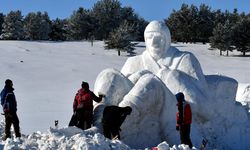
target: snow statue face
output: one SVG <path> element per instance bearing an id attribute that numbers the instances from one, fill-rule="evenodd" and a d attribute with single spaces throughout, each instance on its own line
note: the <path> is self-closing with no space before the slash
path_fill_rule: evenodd
<path id="1" fill-rule="evenodd" d="M 162 55 L 170 48 L 171 38 L 170 32 L 168 28 L 164 23 L 157 21 L 151 21 L 147 26 L 144 32 L 144 37 L 147 50 L 151 56 L 155 59 L 158 59 L 164 56 Z"/>

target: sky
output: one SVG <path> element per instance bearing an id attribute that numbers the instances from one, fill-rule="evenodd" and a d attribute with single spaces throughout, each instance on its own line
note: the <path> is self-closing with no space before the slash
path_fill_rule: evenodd
<path id="1" fill-rule="evenodd" d="M 209 6 L 214 10 L 219 9 L 223 10 L 228 10 L 232 12 L 234 8 L 237 8 L 239 12 L 245 12 L 250 13 L 250 1 L 246 0 L 120 0 L 122 6 L 131 6 L 135 11 L 138 15 L 142 17 L 148 21 L 157 20 L 162 20 L 167 18 L 174 8 L 176 10 L 180 9 L 182 2 L 190 5 L 193 4 L 196 6 L 198 6 L 203 3 Z M 0 12 L 6 14 L 12 10 L 21 10 L 24 16 L 31 12 L 41 11 L 42 12 L 47 11 L 51 19 L 59 18 L 63 19 L 69 17 L 73 11 L 79 9 L 77 8 L 82 7 L 90 10 L 97 1 L 98 0 L 0 0 Z"/>

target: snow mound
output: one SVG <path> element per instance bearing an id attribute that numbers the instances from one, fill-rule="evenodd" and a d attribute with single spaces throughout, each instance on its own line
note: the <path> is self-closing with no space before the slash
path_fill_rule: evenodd
<path id="1" fill-rule="evenodd" d="M 13 150 L 17 149 L 48 150 L 55 150 L 53 149 L 61 150 L 65 150 L 69 149 L 74 150 L 125 150 L 131 150 L 131 148 L 122 142 L 118 140 L 111 140 L 106 138 L 101 134 L 91 129 L 84 131 L 75 127 L 65 127 L 67 128 L 54 129 L 56 128 L 51 128 L 46 132 L 43 133 L 38 131 L 33 133 L 29 135 L 24 135 L 20 138 L 12 138 L 5 141 L 0 141 L 0 149 L 9 149 Z M 183 145 L 175 146 L 175 145 L 171 148 L 168 143 L 164 141 L 154 148 L 156 148 L 159 150 L 189 150 L 189 147 L 187 145 Z M 2 136 L 4 132 L 4 122 L 3 119 L 0 123 L 0 132 Z M 148 150 L 149 148 L 144 149 Z"/>
<path id="2" fill-rule="evenodd" d="M 243 105 L 247 105 L 250 106 L 249 103 L 250 105 L 250 84 L 248 83 L 240 83 L 238 86 L 238 90 L 236 91 L 238 91 L 236 97 L 236 99 L 239 103 L 240 101 Z"/>
<path id="3" fill-rule="evenodd" d="M 102 134 L 94 132 L 90 130 L 86 131 L 84 131 L 75 127 L 67 127 L 69 128 L 64 128 L 58 129 L 50 128 L 47 132 L 43 133 L 42 133 L 38 131 L 26 136 L 27 135 L 22 135 L 22 137 L 20 138 L 8 139 L 5 141 L 1 142 L 3 149 L 40 149 L 44 150 L 53 149 L 63 150 L 68 149 L 73 149 L 77 150 L 82 149 L 94 150 L 113 149 L 119 149 L 126 150 L 130 149 L 129 147 L 118 140 L 114 140 L 112 141 L 104 137 Z M 4 129 L 3 127 L 4 123 L 2 121 L 0 129 Z"/>

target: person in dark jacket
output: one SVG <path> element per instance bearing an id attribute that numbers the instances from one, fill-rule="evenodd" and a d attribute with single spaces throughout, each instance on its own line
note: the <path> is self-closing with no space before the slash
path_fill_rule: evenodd
<path id="1" fill-rule="evenodd" d="M 104 95 L 99 94 L 99 97 L 96 96 L 93 92 L 89 90 L 89 84 L 86 82 L 82 82 L 81 86 L 82 88 L 78 90 L 78 91 L 75 97 L 73 105 L 73 109 L 74 113 L 69 124 L 69 126 L 75 126 L 84 130 L 90 128 L 92 123 L 93 113 L 93 100 L 96 102 L 100 102 L 104 96 Z"/>
<path id="2" fill-rule="evenodd" d="M 121 130 L 120 128 L 126 117 L 126 116 L 131 114 L 132 110 L 132 108 L 128 106 L 126 107 L 111 106 L 107 106 L 104 108 L 102 122 L 103 129 L 103 133 L 106 138 L 112 139 L 116 138 L 120 139 L 120 135 L 119 131 Z"/>
<path id="3" fill-rule="evenodd" d="M 177 102 L 178 112 L 176 114 L 176 122 L 177 120 L 176 129 L 178 131 L 180 131 L 180 135 L 181 143 L 187 145 L 189 145 L 190 149 L 193 146 L 190 138 L 190 134 L 192 119 L 192 113 L 191 109 L 190 104 L 185 101 L 184 94 L 181 92 L 180 92 L 176 94 L 176 98 L 178 103 Z"/>
<path id="4" fill-rule="evenodd" d="M 17 104 L 14 92 L 13 92 L 14 90 L 12 81 L 9 79 L 8 78 L 5 82 L 5 86 L 3 90 L 2 89 L 0 96 L 1 94 L 1 105 L 2 105 L 5 117 L 5 137 L 2 139 L 6 140 L 7 138 L 11 138 L 11 131 L 10 133 L 11 125 L 13 124 L 16 137 L 21 137 L 19 124 L 19 120 L 16 111 L 17 113 Z"/>

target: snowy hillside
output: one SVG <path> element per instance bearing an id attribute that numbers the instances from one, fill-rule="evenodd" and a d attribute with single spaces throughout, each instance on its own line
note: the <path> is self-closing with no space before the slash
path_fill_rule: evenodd
<path id="1" fill-rule="evenodd" d="M 34 148 L 41 149 L 67 149 L 71 147 L 75 149 L 82 149 L 86 148 L 93 149 L 129 149 L 129 147 L 119 141 L 110 141 L 106 139 L 101 135 L 92 131 L 83 132 L 75 128 L 67 128 L 68 123 L 72 114 L 73 99 L 76 92 L 80 87 L 81 81 L 88 81 L 92 90 L 94 88 L 94 84 L 98 74 L 106 68 L 113 68 L 120 70 L 128 57 L 126 53 L 122 53 L 122 56 L 118 56 L 116 51 L 103 50 L 103 42 L 95 42 L 92 48 L 90 42 L 37 42 L 15 41 L 0 41 L 0 85 L 4 86 L 5 79 L 9 78 L 13 80 L 18 106 L 18 113 L 20 121 L 21 133 L 25 134 L 21 140 L 8 140 L 1 143 L 0 149 L 4 147 L 8 149 L 15 148 L 30 149 Z M 220 56 L 218 51 L 208 51 L 209 45 L 197 44 L 186 44 L 178 43 L 172 45 L 181 50 L 192 52 L 198 59 L 205 74 L 220 74 L 232 77 L 240 83 L 238 89 L 237 100 L 245 104 L 250 100 L 250 76 L 247 75 L 250 73 L 250 57 L 240 57 L 237 52 L 228 57 Z M 136 49 L 137 54 L 141 54 L 145 47 L 143 42 Z M 54 127 L 54 120 L 59 120 L 59 129 L 48 128 Z M 243 134 L 245 133 L 235 128 L 235 135 Z M 0 130 L 3 134 L 3 125 L 1 123 Z M 163 143 L 161 146 L 166 148 L 169 146 Z M 234 121 L 234 117 L 241 117 L 239 116 L 230 116 Z M 0 120 L 4 120 L 4 116 L 1 116 Z M 220 143 L 213 143 L 214 146 Z M 180 141 L 176 141 L 177 146 Z M 217 141 L 221 143 L 226 141 Z M 194 145 L 199 148 L 200 145 Z"/>

